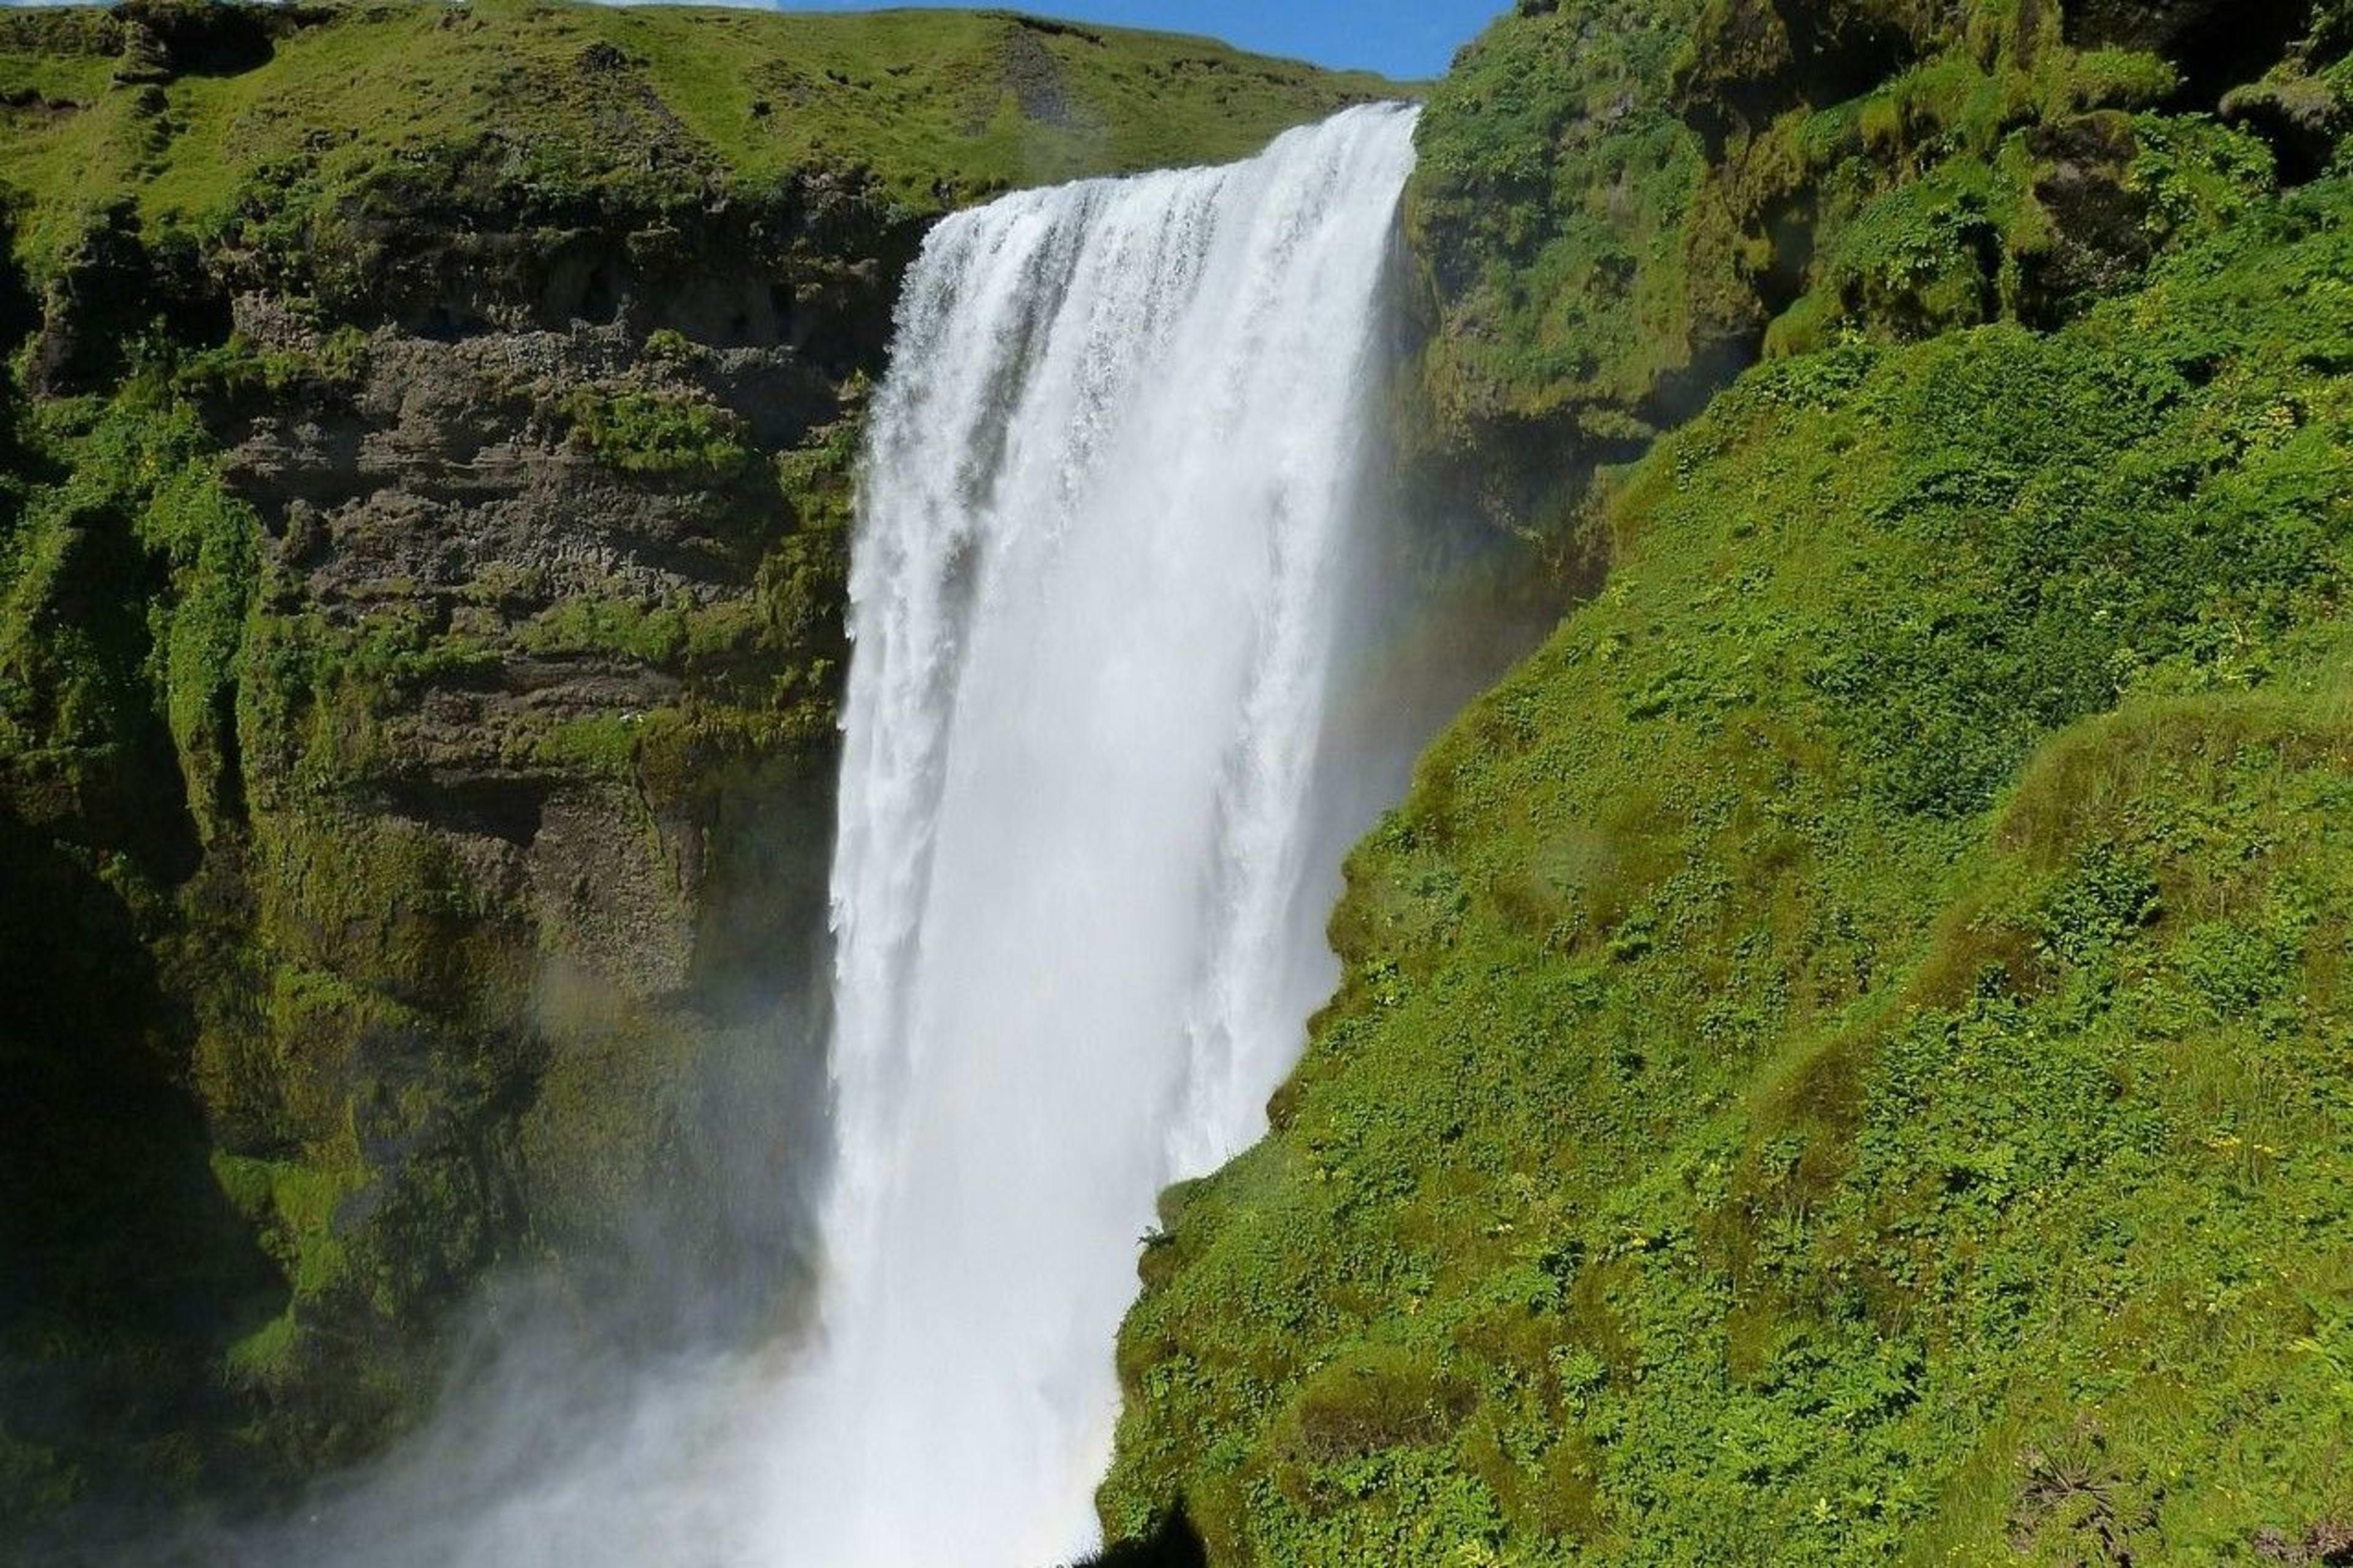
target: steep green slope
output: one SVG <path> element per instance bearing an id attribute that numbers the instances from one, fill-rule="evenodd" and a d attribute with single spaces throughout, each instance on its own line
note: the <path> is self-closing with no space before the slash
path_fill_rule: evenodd
<path id="1" fill-rule="evenodd" d="M 1356 854 L 1333 931 L 1346 973 L 1258 1149 L 1167 1197 L 1119 1353 L 1128 1400 L 1103 1512 L 1115 1538 L 1183 1517 L 1219 1563 L 2327 1562 L 2353 1537 L 2353 1142 L 2347 1142 L 2353 656 L 2342 606 L 2353 520 L 2353 171 L 2246 105 L 2300 92 L 2323 132 L 2346 122 L 2333 22 L 2231 98 L 2235 130 L 2192 112 L 2235 85 L 2119 56 L 2099 78 L 2158 83 L 2130 117 L 2065 90 L 2011 100 L 1991 11 L 1925 59 L 1890 49 L 1794 109 L 1705 84 L 1728 16 L 1757 30 L 1861 24 L 1872 7 L 1710 8 L 1674 51 L 1644 40 L 1675 15 L 1525 5 L 1438 95 L 1419 220 L 1436 316 L 1424 418 L 1471 454 L 1515 450 L 1514 480 L 1608 576 L 1539 654 L 1465 714 L 1424 760 L 1409 798 Z M 1708 205 L 1795 128 L 1850 148 L 1776 174 L 1816 218 L 1747 274 L 1711 267 Z M 1712 289 L 1724 344 L 1771 355 L 1628 468 L 1594 465 L 1644 440 L 1696 339 Z M 1463 195 L 1471 144 L 1533 183 L 1516 214 Z M 1989 132 L 1917 95 L 1964 79 L 1987 84 Z M 1671 61 L 1673 80 L 1651 105 L 1608 84 Z M 2101 230 L 2066 199 L 2089 188 L 2125 217 Z M 1595 254 L 1614 246 L 1627 289 L 1595 291 Z"/>
<path id="2" fill-rule="evenodd" d="M 1846 348 L 1757 371 L 1624 479 L 1607 508 L 1620 554 L 1607 590 L 1426 758 L 1411 797 L 1356 856 L 1335 929 L 1347 973 L 1261 1148 L 1172 1200 L 1121 1349 L 1132 1396 L 1106 1510 L 1124 1530 L 1182 1500 L 1221 1562 L 1614 1561 L 1795 1563 L 1875 1558 L 2212 1561 L 2346 1518 L 2353 1236 L 2346 911 L 2353 907 L 2353 648 L 2338 618 L 2353 509 L 2353 186 L 2333 182 L 2282 202 L 2052 339 L 1992 326 L 1912 349 Z"/>

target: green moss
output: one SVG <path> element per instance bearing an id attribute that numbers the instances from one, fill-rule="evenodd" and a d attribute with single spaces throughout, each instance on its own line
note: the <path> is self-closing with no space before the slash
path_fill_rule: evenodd
<path id="1" fill-rule="evenodd" d="M 335 1208 L 362 1184 L 364 1178 L 348 1164 L 328 1169 L 304 1162 L 257 1159 L 216 1152 L 212 1165 L 225 1193 L 261 1231 L 267 1246 L 285 1271 L 296 1302 L 290 1314 L 343 1282 L 350 1267 L 347 1251 L 334 1224 Z M 288 1315 L 260 1328 L 240 1346 L 251 1346 L 257 1339 L 274 1341 L 289 1335 L 279 1324 L 293 1321 Z"/>
<path id="2" fill-rule="evenodd" d="M 267 1386 L 291 1383 L 299 1366 L 298 1351 L 299 1337 L 291 1310 L 275 1318 L 228 1349 L 226 1355 L 226 1366 L 230 1377 L 244 1383 Z"/>
<path id="3" fill-rule="evenodd" d="M 743 438 L 740 421 L 715 405 L 688 395 L 623 389 L 607 393 L 584 387 L 567 395 L 560 407 L 575 439 L 608 467 L 631 475 L 724 480 L 752 464 L 754 456 Z"/>
<path id="4" fill-rule="evenodd" d="M 600 715 L 566 721 L 553 728 L 538 742 L 538 755 L 546 762 L 582 768 L 593 772 L 628 777 L 635 764 L 647 720 L 643 714 Z"/>
<path id="5" fill-rule="evenodd" d="M 660 666 L 675 661 L 687 647 L 689 606 L 650 607 L 638 601 L 566 598 L 541 613 L 521 631 L 517 641 L 531 652 L 555 655 L 606 653 L 632 657 Z"/>
<path id="6" fill-rule="evenodd" d="M 257 578 L 258 521 L 224 489 L 207 438 L 189 410 L 161 390 L 156 373 L 137 375 L 111 401 L 49 409 L 37 435 L 43 458 L 64 471 L 61 480 L 32 489 L 24 520 L 0 548 L 0 587 L 7 606 L 0 620 L 0 747 L 109 747 L 161 720 L 176 752 L 197 829 L 207 837 L 216 830 L 235 783 L 230 725 L 240 652 Z"/>
<path id="7" fill-rule="evenodd" d="M 2353 893 L 2345 583 L 2353 426 L 2338 349 L 2353 323 L 2353 187 L 2252 201 L 2213 237 L 2053 336 L 2006 325 L 1804 355 L 1758 368 L 1608 489 L 1617 562 L 1606 590 L 1432 748 L 1406 804 L 1355 854 L 1334 931 L 1346 974 L 1261 1144 L 1173 1208 L 1120 1347 L 1128 1399 L 1103 1511 L 1114 1535 L 1139 1533 L 1181 1500 L 1218 1561 L 1743 1562 L 2231 1560 L 2343 1516 L 2353 1489 L 2339 1362 L 2353 1218 L 2344 1205 L 2345 905 Z"/>
<path id="8" fill-rule="evenodd" d="M 1430 93 L 1419 138 L 1420 163 L 1410 200 L 1418 251 L 1442 270 L 1430 284 L 1448 314 L 1422 374 L 1438 430 L 1451 433 L 1483 418 L 1537 418 L 1591 405 L 1624 409 L 1687 355 L 1694 302 L 1683 269 L 1682 230 L 1704 170 L 1703 148 L 1669 102 L 1669 70 L 1696 7 L 1628 4 L 1579 7 L 1576 15 L 1528 12 L 1499 21 Z"/>
<path id="9" fill-rule="evenodd" d="M 693 1119 L 698 1069 L 705 1068 L 712 1043 L 708 1034 L 645 1010 L 589 970 L 558 961 L 541 982 L 551 1046 L 532 1105 L 516 1131 L 533 1189 L 536 1234 L 557 1244 L 606 1237 L 618 1217 L 643 1212 L 675 1175 L 679 1127 Z M 579 1248 L 593 1261 L 594 1248 Z"/>
<path id="10" fill-rule="evenodd" d="M 2122 48 L 2069 47 L 2056 9 L 1989 1 L 1943 9 L 1879 3 L 1778 9 L 1741 0 L 1643 6 L 1582 0 L 1522 7 L 1492 26 L 1429 99 L 1409 208 L 1431 331 L 1401 420 L 1409 458 L 1435 458 L 1501 524 L 1558 542 L 1594 468 L 1630 458 L 1759 353 L 1806 353 L 1851 335 L 1914 338 L 1995 320 L 2054 325 L 2132 280 L 2157 254 L 2206 235 L 2270 187 L 2270 155 L 2256 141 L 2195 115 L 2158 113 L 2191 63 Z"/>
<path id="11" fill-rule="evenodd" d="M 185 354 L 174 367 L 175 388 L 195 396 L 234 403 L 296 393 L 317 395 L 349 394 L 364 382 L 367 364 L 368 339 L 359 329 L 345 324 L 323 335 L 313 348 L 299 350 L 262 349 L 235 332 L 226 344 Z"/>

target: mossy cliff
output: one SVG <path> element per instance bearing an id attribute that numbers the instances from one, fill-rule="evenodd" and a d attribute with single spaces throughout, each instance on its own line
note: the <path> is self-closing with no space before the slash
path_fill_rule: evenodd
<path id="1" fill-rule="evenodd" d="M 2047 329 L 2133 276 L 2174 238 L 2224 219 L 2273 174 L 2310 178 L 2341 128 L 2337 89 L 2313 73 L 2322 50 L 2300 0 L 2242 11 L 2186 3 L 2092 5 L 1667 0 L 1656 5 L 1523 0 L 1431 91 L 1411 213 L 1428 342 L 1407 433 L 1453 469 L 1505 524 L 1540 532 L 1558 527 L 1580 496 L 1582 471 L 1634 457 L 1764 350 L 1803 353 L 1856 328 L 1912 338 L 2000 319 Z M 2260 149 L 2230 128 L 2263 132 Z"/>
<path id="2" fill-rule="evenodd" d="M 2347 1143 L 2353 656 L 2342 606 L 2353 522 L 2353 16 L 2339 0 L 1523 0 L 1431 90 L 1409 215 L 1419 347 L 1397 417 L 1414 482 L 1546 551 L 1579 604 L 1544 648 L 1458 720 L 1352 867 L 1333 931 L 1346 973 L 1257 1150 L 1168 1196 L 1118 1354 L 1129 1397 L 1103 1510 L 1115 1543 L 1198 1542 L 1214 1563 L 2337 1562 L 2353 1541 L 2353 1146 Z M 135 2 L 117 10 L 0 14 L 0 161 L 12 265 L 0 270 L 0 1518 L 76 1521 L 268 1486 L 368 1451 L 420 1409 L 453 1304 L 516 1279 L 583 1302 L 628 1297 L 651 1237 L 689 1289 L 600 1319 L 664 1334 L 669 1300 L 790 1300 L 795 1112 L 815 1103 L 792 962 L 814 951 L 828 811 L 849 467 L 899 277 L 933 214 L 1016 183 L 1239 153 L 1377 87 L 1185 41 L 978 16 L 828 18 L 492 5 L 249 9 Z"/>
<path id="3" fill-rule="evenodd" d="M 1432 94 L 1413 212 L 1430 341 L 1405 426 L 1504 523 L 1549 543 L 1588 592 L 1542 649 L 1465 713 L 1423 760 L 1409 797 L 1356 853 L 1332 931 L 1346 973 L 1257 1149 L 1166 1198 L 1118 1354 L 1129 1399 L 1101 1510 L 1114 1539 L 1196 1534 L 1214 1563 L 2323 1563 L 2353 1543 L 2352 1002 L 2353 805 L 2353 169 L 2342 7 L 1558 0 L 1501 20 Z"/>
<path id="4" fill-rule="evenodd" d="M 897 280 L 936 213 L 1015 184 L 1235 155 L 1379 88 L 1181 38 L 1038 25 L 1003 15 L 834 17 L 501 5 L 245 7 L 133 1 L 114 9 L 0 12 L 0 1516 L 28 1561 L 108 1545 L 90 1521 L 257 1489 L 368 1453 L 422 1407 L 452 1307 L 490 1281 L 526 1277 L 652 1334 L 678 1302 L 789 1300 L 797 1141 L 819 1100 L 802 977 L 818 945 L 830 810 L 849 493 L 865 389 L 882 363 Z M 654 1256 L 677 1289 L 618 1311 Z"/>

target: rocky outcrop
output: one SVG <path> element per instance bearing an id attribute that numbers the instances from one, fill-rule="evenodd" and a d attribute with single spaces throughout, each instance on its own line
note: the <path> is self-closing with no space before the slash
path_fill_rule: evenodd
<path id="1" fill-rule="evenodd" d="M 2338 22 L 2306 0 L 2232 9 L 2193 0 L 2117 0 L 2117 4 L 1924 6 L 1883 0 L 1686 0 L 1666 5 L 1524 3 L 1467 51 L 1430 98 L 1411 214 L 1426 335 L 1417 395 L 1401 422 L 1406 446 L 1437 471 L 1441 490 L 1472 495 L 1492 525 L 1556 542 L 1572 580 L 1589 584 L 1598 543 L 1580 529 L 1596 470 L 1630 459 L 1756 359 L 1801 353 L 1844 337 L 1912 340 L 2003 319 L 2054 328 L 2138 274 L 2154 256 L 2228 222 L 2241 190 L 2312 177 L 2343 119 L 2344 87 L 2308 65 Z M 2200 117 L 2217 112 L 2248 136 L 2220 135 Z"/>
<path id="2" fill-rule="evenodd" d="M 53 1412 L 16 1438 L 62 1465 L 195 1437 L 199 1489 L 216 1465 L 284 1475 L 360 1455 L 417 1407 L 447 1312 L 490 1271 L 551 1268 L 582 1302 L 636 1298 L 609 1319 L 657 1334 L 691 1302 L 787 1302 L 800 1240 L 793 1218 L 822 1083 L 807 983 L 822 929 L 849 477 L 864 391 L 886 351 L 892 293 L 922 225 L 846 183 L 795 185 L 764 214 L 715 211 L 708 234 L 607 221 L 551 231 L 499 210 L 377 216 L 330 280 L 227 247 L 206 258 L 190 293 L 218 305 L 147 370 L 162 403 L 118 403 L 103 426 L 134 452 L 47 589 L 47 617 L 68 625 L 126 611 L 117 716 L 7 759 L 24 855 L 132 856 L 138 890 L 118 937 L 156 976 L 95 1019 L 31 1014 L 10 1035 L 32 1060 L 79 1031 L 108 1043 L 146 1033 L 144 1093 L 175 1098 L 177 1121 L 142 1112 L 136 1139 L 107 1131 L 122 1105 L 71 1100 L 64 1128 L 102 1132 L 68 1185 L 110 1186 L 92 1159 L 143 1164 L 168 1126 L 195 1174 L 188 1200 L 147 1210 L 216 1274 L 238 1252 L 201 1238 L 225 1226 L 255 1267 L 207 1296 L 184 1380 L 149 1380 L 132 1434 L 90 1423 L 86 1389 L 116 1355 L 20 1363 L 21 1409 Z M 110 390 L 126 366 L 116 313 L 159 266 L 120 208 L 104 214 L 47 291 L 32 360 L 39 395 Z M 139 720 L 133 671 L 174 659 L 195 605 L 216 600 L 219 659 L 164 697 L 168 721 Z M 162 519 L 186 504 L 224 523 L 222 545 L 175 551 Z M 52 984 L 74 973 L 49 945 L 13 942 L 10 956 Z M 78 674 L 20 668 L 29 687 L 52 681 L 51 721 L 75 709 Z M 208 1272 L 157 1286 L 206 1297 Z"/>

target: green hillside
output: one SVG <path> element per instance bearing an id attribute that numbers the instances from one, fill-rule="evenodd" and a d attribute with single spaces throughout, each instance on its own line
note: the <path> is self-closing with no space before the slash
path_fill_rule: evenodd
<path id="1" fill-rule="evenodd" d="M 1103 1510 L 1116 1536 L 1185 1519 L 1218 1563 L 2321 1563 L 2353 1542 L 2353 646 L 2342 611 L 2353 546 L 2353 212 L 2339 24 L 2290 16 L 2242 78 L 2204 79 L 2214 43 L 2161 6 L 2112 45 L 2097 7 L 1942 15 L 1869 5 L 1623 8 L 1571 0 L 1502 23 L 1432 100 L 1418 210 L 1439 333 L 1424 360 L 1429 445 L 1517 479 L 1485 492 L 1504 521 L 1556 537 L 1592 589 L 1545 647 L 1461 718 L 1422 762 L 1410 796 L 1356 853 L 1332 930 L 1347 968 L 1260 1148 L 1166 1198 L 1119 1353 L 1130 1399 Z M 1723 344 L 1767 356 L 1688 420 Z"/>
<path id="2" fill-rule="evenodd" d="M 400 181 L 500 182 L 551 211 L 612 195 L 657 210 L 760 188 L 814 167 L 870 171 L 909 205 L 931 210 L 1016 185 L 1240 157 L 1282 129 L 1362 99 L 1395 95 L 1391 83 L 1250 56 L 1207 39 L 1036 22 L 1004 12 L 906 10 L 849 15 L 522 3 L 306 5 L 223 13 L 196 0 L 161 0 L 116 11 L 15 8 L 0 13 L 0 180 L 28 194 L 34 210 L 19 238 L 37 271 L 58 256 L 89 210 L 131 195 L 150 224 L 210 232 L 289 194 L 324 200 Z M 153 69 L 125 63 L 124 32 L 136 26 L 152 41 Z"/>

